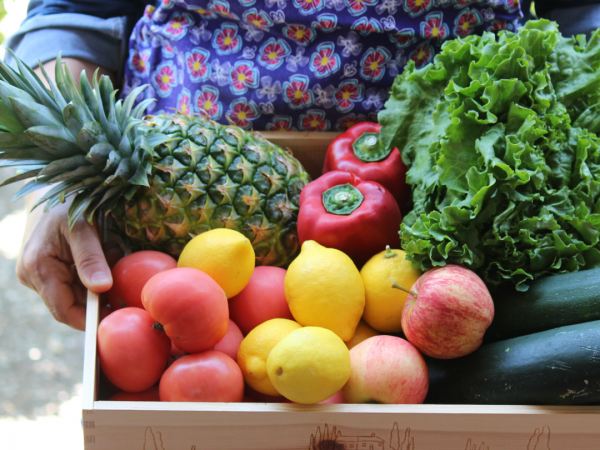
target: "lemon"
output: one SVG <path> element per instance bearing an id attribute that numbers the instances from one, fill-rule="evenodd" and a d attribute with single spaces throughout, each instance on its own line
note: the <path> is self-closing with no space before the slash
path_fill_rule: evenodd
<path id="1" fill-rule="evenodd" d="M 372 257 L 363 267 L 360 273 L 365 286 L 366 301 L 363 318 L 365 322 L 378 331 L 385 333 L 394 333 L 402 331 L 401 322 L 402 312 L 408 294 L 391 286 L 394 282 L 403 287 L 410 289 L 422 273 L 413 268 L 410 261 L 405 259 L 405 251 L 394 249 L 388 249 Z"/>
<path id="2" fill-rule="evenodd" d="M 217 282 L 224 291 L 228 299 L 242 291 L 249 281 L 255 266 L 255 253 L 251 243 L 244 235 L 234 230 L 223 228 L 208 230 L 193 238 L 184 248 L 178 260 L 177 267 L 190 267 L 198 269 L 206 273 Z"/>
<path id="3" fill-rule="evenodd" d="M 343 341 L 351 340 L 364 309 L 365 299 L 364 285 L 360 273 L 350 258 L 339 250 L 324 247 L 314 241 L 306 241 L 302 246 L 300 255 L 290 264 L 285 279 L 285 294 L 292 314 L 295 320 L 303 326 L 314 326 L 326 328 L 337 334 Z"/>
<path id="4" fill-rule="evenodd" d="M 270 353 L 277 343 L 293 331 L 302 327 L 299 324 L 291 320 L 278 318 L 269 320 L 255 327 L 244 339 L 239 348 L 237 356 L 237 362 L 242 372 L 245 382 L 252 388 L 260 393 L 272 396 L 276 396 L 280 395 L 271 382 L 267 374 L 266 363 Z"/>
<path id="5" fill-rule="evenodd" d="M 346 346 L 347 346 L 349 350 L 363 341 L 371 337 L 380 335 L 380 333 L 371 327 L 363 320 L 361 320 L 358 325 L 355 332 L 354 336 L 350 340 L 346 342 Z"/>
<path id="6" fill-rule="evenodd" d="M 267 363 L 267 369 L 268 375 L 273 385 L 281 395 L 294 402 L 305 404 L 313 404 L 326 400 L 343 388 L 350 376 L 351 366 L 350 353 L 344 342 L 334 333 L 327 329 L 319 327 L 305 327 L 293 331 L 285 337 L 271 350 Z"/>

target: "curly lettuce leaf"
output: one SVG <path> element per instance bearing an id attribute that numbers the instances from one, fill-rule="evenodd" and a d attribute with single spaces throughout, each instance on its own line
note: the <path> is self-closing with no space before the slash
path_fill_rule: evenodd
<path id="1" fill-rule="evenodd" d="M 555 23 L 542 20 L 528 23 L 516 33 L 501 32 L 497 37 L 490 33 L 446 42 L 432 64 L 420 69 L 411 64 L 395 79 L 390 98 L 379 115 L 382 139 L 386 145 L 398 147 L 408 168 L 407 181 L 413 187 L 413 210 L 405 217 L 400 233 L 407 257 L 422 270 L 451 263 L 466 266 L 478 272 L 489 285 L 513 284 L 517 290 L 526 290 L 528 282 L 544 275 L 575 271 L 600 266 L 600 140 L 596 135 L 600 128 L 600 31 L 594 33 L 588 43 L 583 37 L 567 39 L 561 36 Z"/>

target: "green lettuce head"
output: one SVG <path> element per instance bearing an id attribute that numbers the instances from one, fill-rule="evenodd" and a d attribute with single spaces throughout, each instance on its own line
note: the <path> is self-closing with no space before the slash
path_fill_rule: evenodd
<path id="1" fill-rule="evenodd" d="M 446 42 L 432 64 L 417 70 L 411 61 L 395 80 L 389 100 L 379 115 L 382 139 L 386 145 L 398 147 L 408 168 L 407 181 L 412 185 L 414 209 L 405 218 L 400 231 L 403 247 L 409 259 L 423 270 L 447 264 L 458 264 L 477 271 L 490 286 L 513 283 L 519 291 L 526 290 L 528 281 L 550 274 L 569 272 L 600 266 L 600 140 L 596 135 L 600 130 L 600 29 L 588 41 L 582 36 L 567 39 L 560 34 L 556 23 L 541 20 L 529 22 L 515 33 L 503 31 L 497 36 L 491 33 Z"/>

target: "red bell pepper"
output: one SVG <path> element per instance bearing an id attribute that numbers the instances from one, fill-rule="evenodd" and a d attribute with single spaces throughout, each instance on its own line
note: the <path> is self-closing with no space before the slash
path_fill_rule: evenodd
<path id="1" fill-rule="evenodd" d="M 323 171 L 324 174 L 334 170 L 344 170 L 355 174 L 364 180 L 377 182 L 389 190 L 396 200 L 403 214 L 406 215 L 411 193 L 410 187 L 406 184 L 406 167 L 401 159 L 401 155 L 397 148 L 387 149 L 382 146 L 378 138 L 381 125 L 370 122 L 362 122 L 351 127 L 345 132 L 332 141 L 328 148 Z"/>
<path id="2" fill-rule="evenodd" d="M 387 244 L 392 248 L 400 248 L 399 229 L 402 218 L 398 205 L 389 191 L 376 182 L 365 181 L 350 172 L 342 171 L 332 171 L 311 182 L 302 190 L 299 201 L 300 207 L 297 226 L 300 243 L 309 240 L 313 240 L 326 247 L 338 249 L 348 255 L 359 268 L 370 258 L 385 249 Z"/>

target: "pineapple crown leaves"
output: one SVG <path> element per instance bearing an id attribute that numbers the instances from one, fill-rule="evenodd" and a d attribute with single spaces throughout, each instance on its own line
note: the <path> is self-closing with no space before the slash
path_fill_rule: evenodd
<path id="1" fill-rule="evenodd" d="M 79 87 L 59 54 L 56 64 L 54 84 L 40 63 L 40 69 L 48 84 L 49 90 L 34 71 L 13 55 L 17 65 L 16 70 L 0 60 L 0 167 L 14 167 L 18 174 L 8 179 L 0 186 L 32 178 L 15 196 L 13 201 L 48 185 L 52 185 L 33 208 L 45 203 L 45 212 L 70 196 L 75 196 L 69 210 L 69 228 L 85 212 L 90 223 L 99 207 L 111 211 L 122 196 L 129 200 L 140 186 L 148 186 L 148 179 L 155 156 L 154 148 L 172 138 L 163 133 L 151 132 L 142 126 L 144 111 L 155 99 L 147 99 L 134 106 L 136 99 L 147 86 L 136 87 L 124 100 L 115 101 L 117 92 L 107 76 L 99 77 L 96 70 L 91 84 L 82 70 Z"/>

